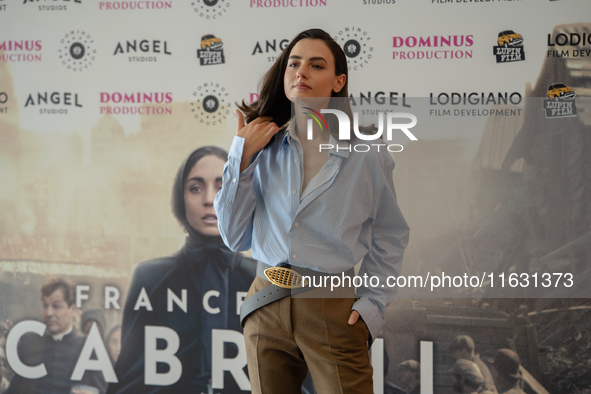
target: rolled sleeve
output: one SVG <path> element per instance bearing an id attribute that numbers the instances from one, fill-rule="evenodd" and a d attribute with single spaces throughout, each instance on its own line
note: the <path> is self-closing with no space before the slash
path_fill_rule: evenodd
<path id="1" fill-rule="evenodd" d="M 376 339 L 384 323 L 384 316 L 386 305 L 383 300 L 377 299 L 361 298 L 355 302 L 351 309 L 351 310 L 355 310 L 359 313 L 369 330 L 372 340 Z"/>
<path id="2" fill-rule="evenodd" d="M 249 167 L 240 174 L 240 168 L 244 145 L 244 138 L 235 136 L 230 149 L 227 162 L 224 167 L 222 179 L 223 183 L 222 188 L 217 194 L 214 201 L 214 208 L 216 212 L 220 234 L 225 244 L 233 251 L 242 251 L 251 249 L 253 217 L 256 204 L 256 196 L 253 188 L 254 178 L 254 173 L 261 151 L 257 154 Z"/>
<path id="3" fill-rule="evenodd" d="M 359 272 L 360 276 L 375 276 L 379 278 L 379 285 L 375 287 L 361 287 L 357 289 L 357 294 L 360 299 L 354 306 L 366 322 L 374 339 L 376 337 L 384 323 L 385 309 L 394 299 L 396 292 L 396 287 L 388 287 L 387 282 L 388 277 L 397 277 L 401 269 L 405 249 L 408 243 L 410 230 L 397 203 L 392 174 L 394 163 L 392 158 L 388 155 L 382 165 L 382 180 L 379 184 L 372 210 L 372 241 L 370 250 L 364 258 Z"/>

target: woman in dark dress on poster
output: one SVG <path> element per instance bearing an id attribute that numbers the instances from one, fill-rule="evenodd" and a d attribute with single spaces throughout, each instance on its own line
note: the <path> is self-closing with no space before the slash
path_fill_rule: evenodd
<path id="1" fill-rule="evenodd" d="M 191 153 L 178 171 L 174 184 L 172 196 L 172 211 L 187 233 L 186 243 L 182 249 L 173 256 L 150 260 L 139 264 L 135 270 L 125 304 L 122 326 L 122 347 L 115 369 L 119 383 L 109 385 L 108 394 L 173 393 L 243 393 L 231 373 L 224 372 L 224 388 L 213 390 L 211 385 L 212 365 L 212 330 L 232 330 L 241 333 L 237 304 L 243 299 L 255 275 L 255 261 L 238 253 L 232 252 L 225 246 L 220 237 L 213 205 L 213 199 L 222 186 L 222 170 L 228 154 L 217 147 L 202 147 Z M 176 382 L 157 382 L 157 376 L 178 368 L 161 362 L 149 361 L 154 367 L 156 374 L 145 373 L 146 346 L 160 350 L 172 344 L 159 340 L 151 345 L 145 344 L 146 326 L 155 326 L 174 330 L 179 337 L 179 348 L 174 354 L 183 368 Z M 238 347 L 230 343 L 225 345 L 224 354 L 218 357 L 233 358 L 238 354 Z M 178 305 L 182 303 L 169 301 L 171 291 L 181 302 L 186 289 L 186 311 Z"/>

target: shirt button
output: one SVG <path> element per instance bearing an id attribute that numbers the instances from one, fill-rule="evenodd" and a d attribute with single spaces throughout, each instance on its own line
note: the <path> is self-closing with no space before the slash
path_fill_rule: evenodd
<path id="1" fill-rule="evenodd" d="M 298 163 L 298 159 L 297 158 L 293 161 L 296 163 Z"/>
<path id="2" fill-rule="evenodd" d="M 235 183 L 237 180 L 236 178 L 232 178 L 234 179 L 231 181 Z"/>
<path id="3" fill-rule="evenodd" d="M 297 256 L 298 255 L 294 254 L 291 256 L 295 259 Z"/>
<path id="4" fill-rule="evenodd" d="M 296 194 L 296 190 L 292 190 L 292 194 L 296 195 L 294 194 Z"/>
<path id="5" fill-rule="evenodd" d="M 295 221 L 294 227 L 298 227 L 298 223 L 296 222 Z"/>

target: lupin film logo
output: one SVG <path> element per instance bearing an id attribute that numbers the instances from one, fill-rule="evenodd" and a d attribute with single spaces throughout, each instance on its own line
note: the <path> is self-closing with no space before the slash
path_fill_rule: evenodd
<path id="1" fill-rule="evenodd" d="M 193 11 L 197 13 L 201 17 L 205 18 L 207 20 L 213 19 L 214 20 L 220 18 L 227 12 L 230 5 L 230 0 L 190 0 L 190 3 L 193 8 Z"/>
<path id="2" fill-rule="evenodd" d="M 73 30 L 68 33 L 60 40 L 59 57 L 60 61 L 68 70 L 79 71 L 87 70 L 94 62 L 97 51 L 94 46 L 94 41 L 91 36 L 84 31 L 80 30 Z"/>
<path id="3" fill-rule="evenodd" d="M 525 55 L 523 43 L 523 37 L 522 35 L 511 30 L 500 31 L 498 35 L 497 46 L 493 46 L 493 52 L 496 57 L 496 63 L 505 63 L 521 61 L 525 60 Z"/>
<path id="4" fill-rule="evenodd" d="M 81 4 L 82 0 L 24 0 L 23 4 L 37 4 L 37 11 L 66 11 L 68 10 L 67 6 L 74 4 Z M 44 4 L 38 4 L 40 3 L 46 3 Z M 51 5 L 47 5 L 48 2 Z"/>
<path id="5" fill-rule="evenodd" d="M 342 47 L 348 61 L 349 71 L 361 69 L 372 59 L 374 49 L 371 43 L 371 37 L 368 32 L 358 27 L 346 27 L 342 29 L 333 37 L 338 44 Z"/>
<path id="6" fill-rule="evenodd" d="M 573 88 L 569 87 L 563 83 L 554 83 L 548 87 L 548 98 L 543 100 L 546 119 L 556 118 L 575 117 L 577 116 L 577 111 L 575 103 L 575 97 L 576 95 Z"/>
<path id="7" fill-rule="evenodd" d="M 199 86 L 193 93 L 195 100 L 190 102 L 192 115 L 200 123 L 209 126 L 217 126 L 222 124 L 227 118 L 230 112 L 229 92 L 218 83 L 209 82 Z"/>
<path id="8" fill-rule="evenodd" d="M 200 49 L 197 49 L 197 57 L 199 60 L 201 66 L 207 65 L 211 65 L 224 64 L 225 60 L 223 50 L 223 44 L 222 39 L 211 34 L 202 36 L 200 44 Z"/>

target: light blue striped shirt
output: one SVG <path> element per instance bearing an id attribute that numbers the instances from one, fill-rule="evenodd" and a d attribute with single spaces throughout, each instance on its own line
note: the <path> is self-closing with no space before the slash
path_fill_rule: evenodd
<path id="1" fill-rule="evenodd" d="M 382 287 L 388 276 L 397 276 L 401 268 L 404 250 L 408 242 L 409 228 L 397 204 L 392 176 L 394 161 L 383 145 L 378 153 L 375 146 L 368 152 L 355 152 L 346 141 L 338 141 L 331 136 L 329 144 L 340 147 L 329 150 L 329 158 L 319 172 L 309 183 L 303 196 L 301 189 L 303 178 L 303 150 L 298 138 L 287 130 L 279 131 L 271 145 L 258 153 L 249 167 L 240 174 L 244 138 L 235 136 L 223 174 L 223 186 L 214 201 L 221 236 L 231 250 L 240 251 L 251 249 L 254 258 L 272 266 L 285 263 L 327 273 L 339 273 L 349 270 L 363 259 L 358 275 L 378 276 L 381 281 L 379 287 L 361 287 L 357 289 L 358 300 L 351 308 L 359 312 L 369 329 L 372 337 L 376 338 L 384 322 L 385 309 L 395 296 L 396 288 Z"/>

